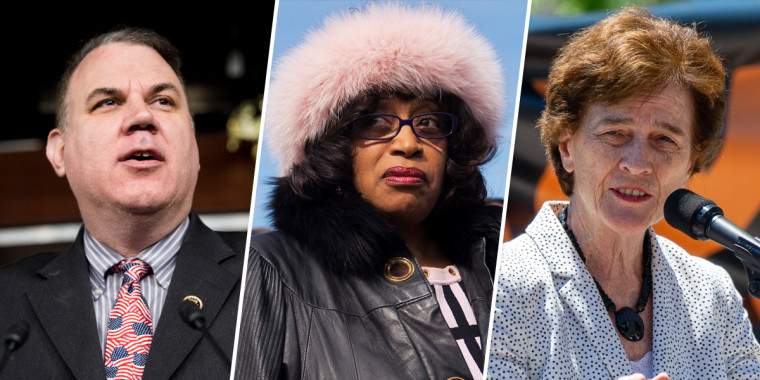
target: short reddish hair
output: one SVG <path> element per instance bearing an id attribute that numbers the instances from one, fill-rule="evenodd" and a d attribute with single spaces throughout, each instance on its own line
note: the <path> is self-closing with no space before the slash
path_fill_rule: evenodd
<path id="1" fill-rule="evenodd" d="M 694 26 L 683 26 L 669 20 L 657 17 L 640 8 L 626 8 L 572 35 L 566 45 L 561 48 L 551 67 L 546 94 L 546 107 L 538 121 L 542 142 L 564 193 L 571 196 L 573 187 L 573 174 L 565 171 L 560 158 L 557 139 L 565 129 L 573 133 L 579 126 L 582 114 L 589 104 L 597 102 L 614 104 L 636 94 L 656 91 L 672 83 L 687 90 L 693 99 L 694 117 L 692 152 L 697 157 L 691 174 L 697 173 L 714 159 L 722 144 L 724 104 L 725 69 L 711 47 L 709 38 L 698 33 Z"/>

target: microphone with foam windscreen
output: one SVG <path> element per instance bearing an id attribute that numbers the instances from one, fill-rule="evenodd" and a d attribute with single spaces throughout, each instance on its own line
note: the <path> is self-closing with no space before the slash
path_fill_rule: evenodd
<path id="1" fill-rule="evenodd" d="M 664 208 L 665 219 L 671 226 L 683 232 L 695 240 L 712 240 L 731 250 L 744 265 L 750 279 L 750 293 L 754 296 L 760 298 L 760 241 L 725 218 L 723 210 L 712 201 L 686 189 L 678 189 L 667 198 Z"/>
<path id="2" fill-rule="evenodd" d="M 664 207 L 665 220 L 673 227 L 683 232 L 692 238 L 699 240 L 707 240 L 705 231 L 708 223 L 713 221 L 716 216 L 723 216 L 723 211 L 712 201 L 686 189 L 678 189 L 671 194 L 666 200 Z"/>
<path id="3" fill-rule="evenodd" d="M 15 323 L 8 329 L 6 334 L 4 337 L 4 341 L 5 351 L 1 360 L 0 361 L 0 373 L 1 375 L 12 352 L 18 349 L 28 338 L 29 326 L 28 322 L 22 320 Z"/>
<path id="4" fill-rule="evenodd" d="M 224 361 L 229 366 L 231 362 L 211 334 L 207 331 L 205 316 L 198 304 L 187 298 L 180 304 L 179 313 L 183 321 L 195 329 L 201 331 L 203 335 L 211 344 L 217 353 Z"/>

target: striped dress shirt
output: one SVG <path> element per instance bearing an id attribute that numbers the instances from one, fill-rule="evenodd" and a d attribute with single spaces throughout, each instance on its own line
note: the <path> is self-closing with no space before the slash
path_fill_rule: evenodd
<path id="1" fill-rule="evenodd" d="M 114 305 L 122 280 L 122 272 L 111 269 L 126 258 L 94 239 L 85 228 L 84 239 L 84 246 L 85 254 L 89 264 L 89 276 L 101 349 L 105 353 L 105 347 L 109 315 Z M 164 302 L 176 263 L 176 257 L 189 224 L 189 218 L 186 218 L 175 230 L 161 240 L 144 250 L 136 257 L 147 263 L 152 268 L 149 272 L 140 282 L 143 297 L 147 302 L 147 306 L 150 312 L 154 333 L 157 328 Z"/>

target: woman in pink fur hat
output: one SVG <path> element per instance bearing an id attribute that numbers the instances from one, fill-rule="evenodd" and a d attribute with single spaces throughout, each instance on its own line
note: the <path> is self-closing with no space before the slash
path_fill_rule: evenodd
<path id="1" fill-rule="evenodd" d="M 446 378 L 481 378 L 491 301 L 493 267 L 498 246 L 501 208 L 486 205 L 486 188 L 479 167 L 493 157 L 504 102 L 502 71 L 491 45 L 456 13 L 425 6 L 411 7 L 394 4 L 376 4 L 329 18 L 275 66 L 265 117 L 265 141 L 274 147 L 282 169 L 270 199 L 271 216 L 278 231 L 252 236 L 239 342 L 236 373 L 243 378 L 327 378 L 336 379 L 389 378 L 439 379 Z"/>

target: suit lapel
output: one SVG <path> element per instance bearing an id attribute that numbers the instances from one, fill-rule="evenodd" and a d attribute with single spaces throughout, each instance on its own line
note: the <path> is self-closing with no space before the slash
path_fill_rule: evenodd
<path id="1" fill-rule="evenodd" d="M 46 280 L 26 295 L 44 331 L 49 337 L 61 356 L 76 378 L 105 378 L 104 362 L 97 332 L 91 287 L 89 281 L 89 271 L 83 247 L 82 236 L 82 229 L 73 246 L 37 272 Z"/>
<path id="2" fill-rule="evenodd" d="M 559 294 L 562 299 L 566 311 L 572 317 L 574 324 L 581 327 L 586 337 L 586 341 L 590 342 L 595 351 L 602 361 L 605 367 L 612 378 L 629 375 L 633 372 L 625 352 L 610 319 L 598 294 L 590 294 L 590 290 L 595 290 L 594 280 L 584 278 L 590 275 L 585 271 L 580 273 L 575 277 L 569 280 L 559 290 Z"/>
<path id="3" fill-rule="evenodd" d="M 222 262 L 236 255 L 218 236 L 201 222 L 193 212 L 189 227 L 177 256 L 177 262 L 160 319 L 158 323 L 143 377 L 145 379 L 165 379 L 170 377 L 186 358 L 202 337 L 200 332 L 189 327 L 179 316 L 178 309 L 183 299 L 190 294 L 201 298 L 207 327 L 211 325 L 220 309 L 239 282 L 241 275 L 240 271 L 232 271 L 225 268 Z"/>
<path id="4" fill-rule="evenodd" d="M 539 213 L 540 223 L 536 223 L 534 228 L 529 227 L 526 231 L 535 241 L 548 264 L 551 270 L 558 293 L 563 303 L 568 321 L 568 326 L 580 326 L 586 338 L 602 361 L 606 369 L 612 378 L 629 375 L 632 369 L 595 285 L 591 276 L 586 269 L 556 216 L 556 215 L 567 203 L 558 203 L 541 209 Z"/>

